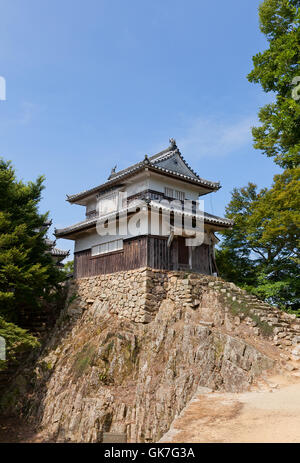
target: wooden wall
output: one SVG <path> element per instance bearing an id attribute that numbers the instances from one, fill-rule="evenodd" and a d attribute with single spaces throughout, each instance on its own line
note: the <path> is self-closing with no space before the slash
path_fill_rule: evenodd
<path id="1" fill-rule="evenodd" d="M 147 243 L 147 266 L 156 269 L 165 269 L 169 270 L 173 268 L 173 265 L 171 257 L 171 252 L 167 245 L 167 238 L 163 237 L 152 236 L 148 236 Z"/>
<path id="2" fill-rule="evenodd" d="M 147 266 L 154 269 L 177 270 L 191 270 L 200 273 L 207 274 L 211 274 L 216 271 L 214 263 L 211 254 L 210 246 L 204 244 L 192 250 L 192 269 L 189 268 L 188 254 L 188 249 L 185 245 L 184 238 L 180 239 L 174 239 L 170 249 L 167 245 L 167 238 L 148 235 L 124 240 L 124 245 L 123 250 L 110 253 L 95 257 L 91 257 L 91 250 L 88 250 L 75 253 L 74 258 L 74 270 L 75 278 L 79 278 L 128 270 Z"/>
<path id="3" fill-rule="evenodd" d="M 124 241 L 124 245 L 123 250 L 102 255 L 95 257 L 91 257 L 91 250 L 82 251 L 74 254 L 74 274 L 75 278 L 79 278 L 103 274 L 112 273 L 120 271 L 133 269 L 147 266 L 147 237 L 139 237 Z"/>
<path id="4" fill-rule="evenodd" d="M 193 249 L 192 254 L 192 266 L 195 271 L 199 273 L 209 274 L 213 273 L 211 257 L 210 252 L 210 246 L 205 244 L 202 244 L 202 245 Z"/>

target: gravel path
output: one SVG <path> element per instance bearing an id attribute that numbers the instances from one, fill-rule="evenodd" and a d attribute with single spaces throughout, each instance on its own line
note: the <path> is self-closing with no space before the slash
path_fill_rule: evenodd
<path id="1" fill-rule="evenodd" d="M 215 442 L 224 443 L 265 443 L 269 442 L 274 443 L 284 442 L 289 443 L 300 443 L 300 377 L 289 375 L 291 376 L 279 376 L 271 378 L 263 385 L 250 392 L 233 394 L 234 393 L 213 393 L 197 394 L 174 422 L 169 432 L 164 435 L 160 442 L 172 442 L 176 443 L 187 442 L 211 443 Z"/>

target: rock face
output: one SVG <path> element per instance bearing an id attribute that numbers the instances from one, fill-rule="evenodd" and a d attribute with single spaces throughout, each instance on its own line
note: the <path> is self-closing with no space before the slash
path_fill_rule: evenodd
<path id="1" fill-rule="evenodd" d="M 128 442 L 150 442 L 159 440 L 200 386 L 233 392 L 239 392 L 248 388 L 254 378 L 266 370 L 274 367 L 274 361 L 240 338 L 235 337 L 243 324 L 253 335 L 254 325 L 251 317 L 249 324 L 230 311 L 218 292 L 219 279 L 176 272 L 156 272 L 145 269 L 138 271 L 142 290 L 131 283 L 137 280 L 130 271 L 125 275 L 114 274 L 104 284 L 87 279 L 75 282 L 71 291 L 71 297 L 61 326 L 56 328 L 37 364 L 32 394 L 27 406 L 29 416 L 39 422 L 44 440 L 59 442 L 101 442 L 103 432 L 126 433 Z"/>
<path id="2" fill-rule="evenodd" d="M 289 352 L 300 343 L 300 320 L 294 315 L 289 314 L 267 304 L 231 283 L 225 282 L 219 278 L 197 274 L 180 272 L 170 272 L 143 268 L 141 269 L 74 280 L 69 291 L 74 302 L 68 306 L 68 315 L 72 318 L 80 317 L 95 301 L 102 302 L 107 302 L 109 312 L 125 319 L 131 320 L 137 323 L 148 323 L 154 320 L 162 301 L 169 300 L 184 307 L 200 308 L 203 320 L 208 319 L 216 326 L 224 325 L 227 330 L 239 336 L 247 330 L 250 336 L 256 336 L 263 335 L 270 338 L 280 348 Z"/>

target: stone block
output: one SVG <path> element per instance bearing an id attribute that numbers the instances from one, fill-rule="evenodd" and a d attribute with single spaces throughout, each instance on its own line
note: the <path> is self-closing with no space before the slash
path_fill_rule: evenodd
<path id="1" fill-rule="evenodd" d="M 102 439 L 102 443 L 127 443 L 127 435 L 124 433 L 105 432 L 104 431 Z"/>

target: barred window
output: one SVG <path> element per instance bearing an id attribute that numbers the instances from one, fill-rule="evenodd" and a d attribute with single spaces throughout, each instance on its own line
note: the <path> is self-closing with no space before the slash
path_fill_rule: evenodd
<path id="1" fill-rule="evenodd" d="M 124 240 L 120 239 L 100 244 L 92 247 L 91 255 L 94 256 L 103 254 L 123 249 L 123 241 Z"/>
<path id="2" fill-rule="evenodd" d="M 185 192 L 178 190 L 174 190 L 168 187 L 165 187 L 165 194 L 167 197 L 174 198 L 174 199 L 184 201 L 185 199 Z"/>
<path id="3" fill-rule="evenodd" d="M 119 200 L 119 193 L 117 192 L 112 192 L 114 193 L 105 196 L 102 198 L 101 196 L 98 200 L 98 207 L 99 215 L 101 216 L 118 210 Z"/>
<path id="4" fill-rule="evenodd" d="M 185 200 L 185 193 L 181 191 L 177 190 L 175 190 L 175 199 L 177 199 L 183 201 Z"/>
<path id="5" fill-rule="evenodd" d="M 168 198 L 169 197 L 173 198 L 174 193 L 173 189 L 169 188 L 170 187 L 165 187 L 165 194 Z"/>

